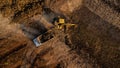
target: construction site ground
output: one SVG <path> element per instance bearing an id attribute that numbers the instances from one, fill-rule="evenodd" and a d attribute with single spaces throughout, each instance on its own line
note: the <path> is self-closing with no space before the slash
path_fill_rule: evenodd
<path id="1" fill-rule="evenodd" d="M 6 18 L 2 17 L 2 14 L 0 19 L 4 21 L 0 23 L 3 25 L 1 25 L 1 29 L 3 29 L 2 27 L 5 27 L 7 25 L 8 28 L 4 29 L 4 34 L 2 33 L 0 34 L 1 38 L 0 37 L 0 42 L 3 42 L 1 43 L 0 44 L 0 67 L 3 68 L 10 68 L 8 67 L 15 68 L 31 68 L 29 67 L 37 68 L 68 68 L 84 68 L 88 67 L 86 68 L 100 67 L 96 64 L 94 64 L 94 63 L 83 56 L 82 55 L 80 56 L 75 52 L 77 51 L 72 50 L 65 42 L 65 35 L 63 30 L 53 29 L 51 29 L 49 28 L 54 26 L 48 22 L 48 20 L 44 19 L 47 17 L 40 15 L 36 16 L 31 19 L 31 21 L 35 21 L 39 20 L 41 22 L 37 22 L 37 24 L 43 24 L 42 27 L 44 27 L 46 30 L 51 31 L 55 33 L 55 36 L 51 39 L 41 44 L 43 45 L 36 47 L 32 40 L 34 37 L 35 39 L 35 35 L 32 34 L 40 34 L 37 31 L 29 27 L 25 27 L 25 24 L 24 26 L 20 24 L 8 24 L 9 20 Z M 5 22 L 6 24 L 6 25 L 4 24 Z M 30 26 L 29 24 L 28 26 Z M 43 30 L 44 32 L 44 29 Z M 31 31 L 32 30 L 34 31 Z"/>
<path id="2" fill-rule="evenodd" d="M 98 0 L 100 1 L 94 0 L 90 1 L 86 0 L 1 0 L 0 3 L 0 68 L 120 68 L 120 34 L 119 25 L 120 17 L 119 12 L 120 11 L 115 8 L 116 6 L 119 10 L 119 2 L 115 2 L 118 0 L 114 0 L 114 3 L 112 5 L 113 0 L 107 1 L 109 0 Z M 63 30 L 60 30 L 56 29 L 54 24 L 53 23 L 53 19 L 59 16 L 64 17 L 66 21 L 64 22 L 68 23 L 72 23 L 78 25 L 75 27 L 70 27 L 65 34 Z M 43 43 L 38 47 L 37 48 L 32 40 L 39 36 L 43 34 L 48 31 L 52 31 L 54 33 L 54 37 L 51 39 Z"/>

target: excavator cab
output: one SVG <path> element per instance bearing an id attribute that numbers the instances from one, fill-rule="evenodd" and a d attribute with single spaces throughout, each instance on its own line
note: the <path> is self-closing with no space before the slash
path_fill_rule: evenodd
<path id="1" fill-rule="evenodd" d="M 58 29 L 62 29 L 64 26 L 65 20 L 61 18 L 60 18 L 58 23 L 57 26 Z"/>
<path id="2" fill-rule="evenodd" d="M 63 18 L 58 17 L 54 20 L 54 24 L 57 29 L 63 29 L 65 23 L 65 19 Z"/>

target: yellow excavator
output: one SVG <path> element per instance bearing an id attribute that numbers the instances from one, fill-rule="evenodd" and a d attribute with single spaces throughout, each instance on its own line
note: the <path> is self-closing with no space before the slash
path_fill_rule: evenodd
<path id="1" fill-rule="evenodd" d="M 54 22 L 55 28 L 60 29 L 64 29 L 65 30 L 72 26 L 76 26 L 76 24 L 66 23 L 65 24 L 65 19 L 63 18 L 58 17 Z"/>
<path id="2" fill-rule="evenodd" d="M 48 30 L 47 32 L 38 36 L 37 38 L 33 39 L 33 41 L 36 46 L 37 47 L 41 45 L 43 43 L 53 38 L 54 36 L 54 32 L 53 34 L 51 30 Z M 65 19 L 60 17 L 56 18 L 54 20 L 55 29 L 62 30 L 64 30 L 65 34 L 66 32 L 69 28 L 69 27 L 73 26 L 77 26 L 75 24 L 67 23 L 65 23 Z"/>
<path id="3" fill-rule="evenodd" d="M 59 17 L 54 20 L 54 24 L 56 29 L 63 29 L 65 22 L 66 21 L 62 18 Z"/>

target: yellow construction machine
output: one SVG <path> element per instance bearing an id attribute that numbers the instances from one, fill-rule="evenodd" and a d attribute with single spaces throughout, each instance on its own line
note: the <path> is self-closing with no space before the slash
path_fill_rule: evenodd
<path id="1" fill-rule="evenodd" d="M 33 41 L 36 46 L 37 47 L 41 45 L 43 45 L 41 44 L 49 40 L 54 37 L 54 30 L 53 32 L 51 28 L 50 30 L 49 30 L 45 33 L 38 36 L 37 38 L 33 39 Z M 56 29 L 60 30 L 64 30 L 64 33 L 67 33 L 67 29 L 68 31 L 69 27 L 76 26 L 75 24 L 67 23 L 65 23 L 65 19 L 60 17 L 54 19 L 55 31 Z"/>
<path id="2" fill-rule="evenodd" d="M 63 29 L 65 22 L 66 21 L 62 18 L 58 18 L 58 20 L 56 20 L 54 24 L 55 26 L 55 28 L 59 29 Z"/>
<path id="3" fill-rule="evenodd" d="M 75 24 L 67 23 L 65 23 L 65 19 L 60 17 L 58 17 L 54 22 L 55 28 L 60 29 L 65 29 L 65 30 L 72 26 L 77 26 Z"/>

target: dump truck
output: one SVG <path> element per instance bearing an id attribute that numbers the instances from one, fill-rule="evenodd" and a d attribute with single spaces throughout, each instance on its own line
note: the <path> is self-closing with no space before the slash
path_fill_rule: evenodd
<path id="1" fill-rule="evenodd" d="M 33 39 L 33 41 L 36 47 L 41 46 L 39 45 L 43 45 L 41 44 L 53 38 L 54 36 L 54 34 L 50 31 L 48 31 L 38 36 L 37 38 Z"/>

